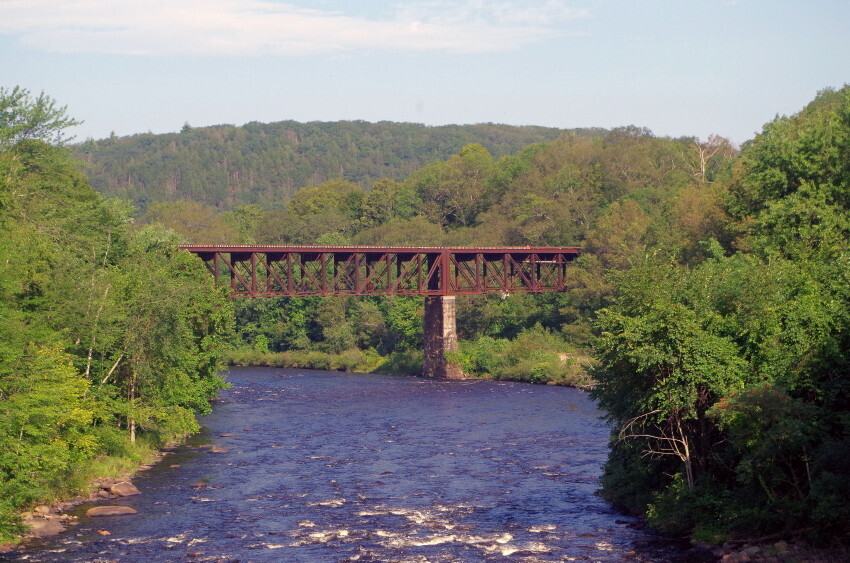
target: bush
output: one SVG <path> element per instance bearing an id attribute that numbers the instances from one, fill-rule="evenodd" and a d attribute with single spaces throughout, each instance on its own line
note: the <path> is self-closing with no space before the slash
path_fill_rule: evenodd
<path id="1" fill-rule="evenodd" d="M 557 335 L 539 325 L 522 332 L 515 340 L 497 339 L 485 336 L 473 342 L 461 342 L 457 353 L 450 356 L 449 361 L 458 363 L 467 375 L 505 380 L 525 381 L 530 383 L 570 385 L 582 387 L 590 386 L 593 382 L 586 372 L 590 365 L 590 359 L 577 353 Z"/>
<path id="2" fill-rule="evenodd" d="M 225 360 L 228 365 L 249 366 L 265 366 L 287 368 L 296 368 L 367 373 L 374 372 L 387 361 L 373 349 L 365 350 L 351 349 L 338 353 L 333 353 L 314 350 L 291 350 L 283 352 L 274 352 L 262 353 L 254 349 L 246 349 L 230 350 L 226 355 Z"/>

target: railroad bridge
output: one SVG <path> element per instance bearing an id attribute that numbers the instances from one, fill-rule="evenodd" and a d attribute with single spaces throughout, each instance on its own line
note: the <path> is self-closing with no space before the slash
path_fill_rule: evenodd
<path id="1" fill-rule="evenodd" d="M 180 245 L 182 249 L 199 255 L 215 278 L 217 285 L 229 287 L 232 297 L 281 297 L 393 295 L 420 295 L 425 297 L 423 371 L 425 376 L 456 378 L 463 377 L 459 367 L 447 363 L 444 352 L 457 350 L 455 295 L 498 293 L 504 295 L 521 292 L 536 293 L 564 291 L 567 278 L 567 264 L 578 257 L 580 249 L 576 247 L 411 247 L 334 246 Z"/>

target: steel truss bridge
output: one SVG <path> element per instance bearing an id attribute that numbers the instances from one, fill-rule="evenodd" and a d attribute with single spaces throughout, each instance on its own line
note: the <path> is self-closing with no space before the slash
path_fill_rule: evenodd
<path id="1" fill-rule="evenodd" d="M 181 248 L 199 256 L 213 275 L 218 285 L 229 287 L 232 297 L 279 297 L 393 295 L 442 296 L 495 293 L 508 294 L 520 292 L 540 293 L 566 290 L 567 264 L 579 256 L 579 247 L 386 247 L 356 246 L 278 246 L 182 245 Z"/>

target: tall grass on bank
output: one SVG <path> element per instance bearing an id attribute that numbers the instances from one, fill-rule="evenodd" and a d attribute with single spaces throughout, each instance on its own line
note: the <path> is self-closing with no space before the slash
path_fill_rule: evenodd
<path id="1" fill-rule="evenodd" d="M 368 373 L 378 372 L 405 375 L 422 374 L 422 352 L 396 352 L 383 357 L 373 349 L 363 350 L 351 349 L 338 354 L 312 350 L 292 350 L 281 352 L 265 352 L 249 349 L 235 349 L 228 352 L 225 357 L 225 362 L 232 366 L 261 366 L 297 368 Z"/>
<path id="2" fill-rule="evenodd" d="M 592 359 L 567 343 L 559 336 L 543 328 L 538 325 L 521 333 L 515 340 L 482 337 L 474 342 L 460 341 L 459 352 L 448 355 L 449 361 L 459 364 L 465 374 L 469 376 L 503 380 L 521 381 L 530 383 L 574 386 L 581 388 L 592 387 L 593 381 L 588 372 L 592 364 Z"/>
<path id="3" fill-rule="evenodd" d="M 594 384 L 588 373 L 593 361 L 590 357 L 566 343 L 561 337 L 543 328 L 537 326 L 522 333 L 514 340 L 483 337 L 473 342 L 461 341 L 458 352 L 447 354 L 447 361 L 460 365 L 466 377 L 519 381 L 537 384 L 563 385 L 587 388 Z M 266 352 L 253 349 L 235 349 L 226 353 L 225 362 L 232 366 L 261 366 L 404 375 L 421 375 L 423 358 L 421 351 L 394 352 L 387 356 L 382 356 L 373 349 L 363 350 L 351 349 L 341 353 L 333 353 L 311 350 L 293 350 L 281 352 Z"/>

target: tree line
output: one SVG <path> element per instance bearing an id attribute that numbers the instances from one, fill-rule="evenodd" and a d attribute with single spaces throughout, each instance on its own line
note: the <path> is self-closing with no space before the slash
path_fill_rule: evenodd
<path id="1" fill-rule="evenodd" d="M 90 187 L 69 150 L 62 145 L 64 128 L 76 124 L 52 99 L 17 87 L 0 91 L 0 542 L 12 539 L 22 530 L 19 510 L 88 491 L 91 480 L 107 472 L 134 469 L 153 448 L 199 428 L 194 414 L 210 412 L 210 402 L 225 383 L 219 372 L 220 347 L 232 328 L 232 307 L 226 296 L 212 286 L 203 266 L 175 248 L 176 235 L 157 225 L 131 230 L 132 208 L 125 201 L 104 199 Z"/>
<path id="2" fill-rule="evenodd" d="M 366 185 L 384 177 L 399 180 L 429 162 L 447 157 L 469 143 L 480 142 L 498 156 L 515 152 L 530 143 L 553 140 L 562 133 L 559 129 L 529 126 L 521 127 L 494 124 L 430 126 L 412 123 L 348 121 L 299 123 L 291 120 L 273 123 L 250 123 L 243 126 L 223 125 L 193 128 L 186 123 L 180 133 L 155 135 L 151 133 L 97 140 L 89 139 L 75 146 L 75 156 L 88 164 L 87 175 L 92 186 L 102 194 L 129 199 L 142 209 L 150 202 L 187 199 L 227 210 L 242 204 L 256 203 L 267 207 L 284 204 L 301 188 L 338 178 Z M 575 130 L 579 133 L 591 134 L 593 130 Z"/>
<path id="3" fill-rule="evenodd" d="M 611 453 L 603 481 L 605 498 L 648 516 L 651 524 L 671 533 L 691 533 L 695 538 L 715 542 L 732 537 L 805 537 L 823 542 L 844 541 L 850 536 L 850 438 L 850 157 L 850 86 L 837 91 L 826 90 L 796 115 L 777 118 L 744 146 L 722 191 L 723 237 L 702 240 L 705 256 L 684 266 L 669 253 L 655 249 L 613 276 L 615 291 L 611 302 L 595 313 L 594 354 L 599 363 L 593 373 L 598 385 L 593 392 L 614 428 Z"/>

